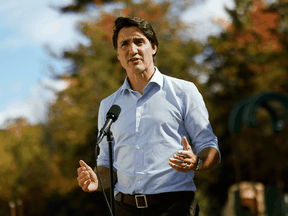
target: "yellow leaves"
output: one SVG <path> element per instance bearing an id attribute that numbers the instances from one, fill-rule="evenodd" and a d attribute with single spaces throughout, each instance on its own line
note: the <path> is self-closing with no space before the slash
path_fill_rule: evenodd
<path id="1" fill-rule="evenodd" d="M 52 193 L 57 192 L 61 194 L 64 194 L 70 191 L 74 188 L 77 187 L 76 174 L 75 172 L 75 178 L 72 178 L 74 179 L 64 177 L 60 169 L 61 163 L 62 158 L 56 155 L 55 154 L 52 158 L 51 156 L 51 161 L 49 164 L 49 168 L 51 173 L 52 179 L 51 177 L 47 183 L 49 187 L 49 192 L 47 189 L 47 193 Z"/>
<path id="2" fill-rule="evenodd" d="M 81 112 L 80 107 L 74 106 L 73 107 L 69 107 L 71 108 L 67 110 L 66 113 L 68 116 L 73 117 L 73 116 L 81 114 Z"/>
<path id="3" fill-rule="evenodd" d="M 278 91 L 280 90 L 276 88 L 279 87 L 282 81 L 285 80 L 285 76 L 287 73 L 285 69 L 280 66 L 276 64 L 268 64 L 262 66 L 263 70 L 259 72 L 261 72 L 261 74 L 256 77 L 256 82 L 261 84 L 260 88 L 263 89 L 274 91 Z"/>
<path id="4" fill-rule="evenodd" d="M 6 150 L 6 149 L 9 144 L 9 140 L 6 138 L 7 136 L 5 132 L 6 131 L 0 131 L 0 167 L 5 167 L 11 164 L 12 162 L 12 157 Z"/>
<path id="5" fill-rule="evenodd" d="M 16 176 L 17 178 L 18 173 L 16 171 L 18 170 L 11 171 L 13 170 L 6 169 L 3 167 L 1 167 L 0 176 L 0 184 L 1 198 L 5 200 L 11 199 L 11 198 L 13 195 L 12 188 L 14 187 Z"/>
<path id="6" fill-rule="evenodd" d="M 43 145 L 43 130 L 42 126 L 28 126 L 30 125 L 23 126 L 18 118 L 13 126 L 9 125 L 8 133 L 0 133 L 1 142 L 0 155 L 2 156 L 0 165 L 1 169 L 0 174 L 4 178 L 0 178 L 0 183 L 1 197 L 9 199 L 13 196 L 24 194 L 32 184 L 42 184 L 44 177 L 50 173 L 45 172 L 45 160 L 48 164 L 50 152 L 47 145 Z M 16 128 L 21 129 L 21 133 L 15 134 L 10 131 Z M 33 178 L 36 174 L 37 178 Z"/>

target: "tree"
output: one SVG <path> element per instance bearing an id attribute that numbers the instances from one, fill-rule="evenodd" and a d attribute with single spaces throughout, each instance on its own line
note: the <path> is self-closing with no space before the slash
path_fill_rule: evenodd
<path id="1" fill-rule="evenodd" d="M 119 1 L 117 0 L 74 0 L 74 3 L 70 5 L 59 8 L 62 13 L 75 12 L 73 13 L 80 12 L 85 12 L 88 6 L 92 7 L 98 5 L 110 3 Z"/>
<path id="2" fill-rule="evenodd" d="M 73 0 L 75 1 L 71 4 L 66 6 L 60 7 L 53 7 L 57 9 L 62 13 L 84 13 L 91 8 L 98 8 L 107 5 L 117 3 L 122 3 L 127 6 L 128 5 L 134 5 L 135 1 L 131 0 Z M 153 4 L 157 2 L 158 3 L 165 2 L 169 3 L 173 3 L 173 10 L 174 10 L 176 14 L 188 7 L 198 2 L 201 2 L 198 0 L 181 0 L 177 1 L 167 0 L 161 1 L 141 0 L 136 2 L 140 3 L 144 3 L 144 2 Z M 206 0 L 201 0 L 202 3 Z"/>
<path id="3" fill-rule="evenodd" d="M 287 51 L 285 27 L 286 14 L 282 14 L 281 10 L 284 10 L 287 6 L 279 4 L 268 7 L 261 1 L 236 1 L 237 6 L 235 10 L 227 10 L 233 19 L 233 23 L 222 33 L 220 37 L 215 37 L 211 36 L 209 39 L 209 44 L 213 50 L 210 55 L 208 53 L 207 63 L 215 66 L 215 73 L 211 74 L 209 81 L 207 85 L 218 95 L 226 91 L 233 95 L 240 90 L 247 89 L 243 93 L 247 96 L 252 93 L 256 93 L 264 89 L 283 93 L 287 92 L 287 62 L 285 58 Z"/>
<path id="4" fill-rule="evenodd" d="M 274 184 L 275 180 L 272 174 L 275 169 L 268 158 L 274 160 L 278 157 L 282 158 L 287 150 L 283 145 L 283 155 L 276 155 L 273 151 L 275 143 L 275 134 L 271 131 L 270 122 L 271 120 L 266 110 L 260 109 L 257 115 L 259 120 L 259 124 L 258 128 L 248 128 L 242 127 L 241 132 L 237 137 L 236 144 L 234 140 L 230 139 L 228 129 L 228 119 L 230 112 L 235 104 L 242 99 L 264 91 L 272 91 L 286 95 L 288 91 L 288 65 L 286 60 L 288 52 L 287 41 L 287 10 L 287 1 L 279 1 L 270 5 L 266 4 L 262 1 L 245 1 L 235 0 L 236 8 L 232 10 L 226 9 L 232 18 L 232 23 L 218 36 L 210 36 L 204 51 L 206 59 L 202 66 L 207 68 L 209 77 L 208 81 L 205 85 L 206 98 L 211 102 L 211 107 L 217 107 L 212 117 L 212 124 L 221 144 L 222 160 L 224 164 L 222 166 L 222 171 L 219 175 L 221 179 L 221 186 L 230 185 L 235 182 L 233 171 L 233 160 L 231 147 L 234 145 L 240 146 L 239 155 L 241 159 L 243 175 L 244 180 L 250 180 L 250 175 L 246 165 L 250 162 L 251 158 L 247 157 L 252 153 L 249 150 L 249 145 L 254 145 L 256 152 L 256 156 L 257 180 L 267 184 Z M 278 111 L 280 116 L 283 109 L 279 108 L 279 104 L 270 104 Z M 279 137 L 280 139 L 285 140 L 286 127 Z M 285 161 L 281 159 L 285 168 L 282 172 L 287 170 L 288 165 Z M 221 197 L 222 201 L 227 197 Z"/>
<path id="5" fill-rule="evenodd" d="M 45 125 L 30 125 L 24 118 L 19 118 L 17 119 L 10 119 L 6 121 L 6 130 L 0 131 L 1 143 L 1 164 L 0 162 L 1 170 L 0 187 L 1 191 L 0 200 L 2 202 L 8 202 L 12 200 L 22 199 L 24 206 L 24 214 L 35 215 L 43 215 L 43 208 L 45 211 L 45 197 L 48 197 L 57 192 L 59 196 L 68 192 L 75 186 L 75 179 L 68 178 L 64 176 L 61 170 L 61 154 L 52 151 L 50 144 L 45 137 Z M 1 212 L 3 209 L 3 214 L 8 211 L 1 208 Z"/>

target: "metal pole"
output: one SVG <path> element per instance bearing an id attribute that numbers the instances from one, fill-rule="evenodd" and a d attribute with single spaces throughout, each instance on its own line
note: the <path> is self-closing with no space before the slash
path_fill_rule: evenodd
<path id="1" fill-rule="evenodd" d="M 253 130 L 254 129 L 250 129 L 249 131 L 248 129 L 248 148 L 249 164 L 250 175 L 252 182 L 252 188 L 255 195 L 255 209 L 251 209 L 253 215 L 257 215 L 259 214 L 258 209 L 258 205 L 257 200 L 258 192 L 256 187 L 257 177 L 257 171 L 255 161 L 256 151 L 255 147 L 255 143 L 252 137 L 254 137 L 254 136 L 251 130 Z"/>
<path id="2" fill-rule="evenodd" d="M 234 168 L 235 178 L 238 191 L 238 193 L 235 192 L 237 191 L 233 192 L 237 194 L 234 195 L 237 195 L 237 199 L 235 196 L 235 201 L 234 206 L 235 204 L 236 215 L 239 215 L 239 212 L 241 207 L 240 202 L 241 198 L 240 193 L 241 195 L 241 189 L 240 184 L 242 179 L 241 172 L 241 168 L 239 156 L 239 138 L 238 140 L 235 133 L 231 133 L 232 145 L 233 158 Z M 238 200 L 238 202 L 236 201 L 237 200 Z"/>
<path id="3" fill-rule="evenodd" d="M 281 153 L 281 146 L 282 142 L 280 134 L 280 132 L 277 132 L 275 135 L 275 149 L 277 157 L 276 160 L 276 167 L 275 165 L 276 170 L 275 177 L 276 177 L 277 191 L 277 196 L 279 200 L 279 203 L 280 211 L 279 215 L 284 216 L 287 214 L 284 212 L 285 207 L 283 206 L 282 205 L 282 199 L 283 195 L 282 191 L 285 185 L 285 184 L 282 178 L 282 172 Z"/>
<path id="4" fill-rule="evenodd" d="M 110 190 L 110 200 L 111 204 L 112 214 L 115 215 L 115 211 L 114 196 L 114 186 L 113 169 L 113 152 L 112 145 L 114 137 L 113 138 L 113 133 L 109 130 L 107 133 L 107 140 L 109 147 L 109 161 L 110 177 L 110 185 L 111 183 Z"/>

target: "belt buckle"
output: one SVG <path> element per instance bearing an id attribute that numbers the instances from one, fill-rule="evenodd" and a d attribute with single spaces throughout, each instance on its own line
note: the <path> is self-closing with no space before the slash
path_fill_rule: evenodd
<path id="1" fill-rule="evenodd" d="M 143 195 L 135 195 L 135 199 L 137 208 L 148 208 L 148 205 L 146 195 L 145 194 Z M 143 197 L 145 204 L 146 205 L 140 206 L 138 203 L 138 198 L 141 198 L 139 197 Z"/>

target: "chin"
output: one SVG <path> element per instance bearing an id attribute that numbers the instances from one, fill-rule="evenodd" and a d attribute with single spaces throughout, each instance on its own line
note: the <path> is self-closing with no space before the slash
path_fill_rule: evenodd
<path id="1" fill-rule="evenodd" d="M 132 71 L 131 69 L 132 73 L 136 74 L 139 74 L 145 71 L 146 70 L 140 67 L 137 67 L 137 66 L 133 68 L 132 67 Z"/>
<path id="2" fill-rule="evenodd" d="M 134 70 L 133 73 L 135 74 L 139 74 L 144 72 L 144 70 Z"/>

